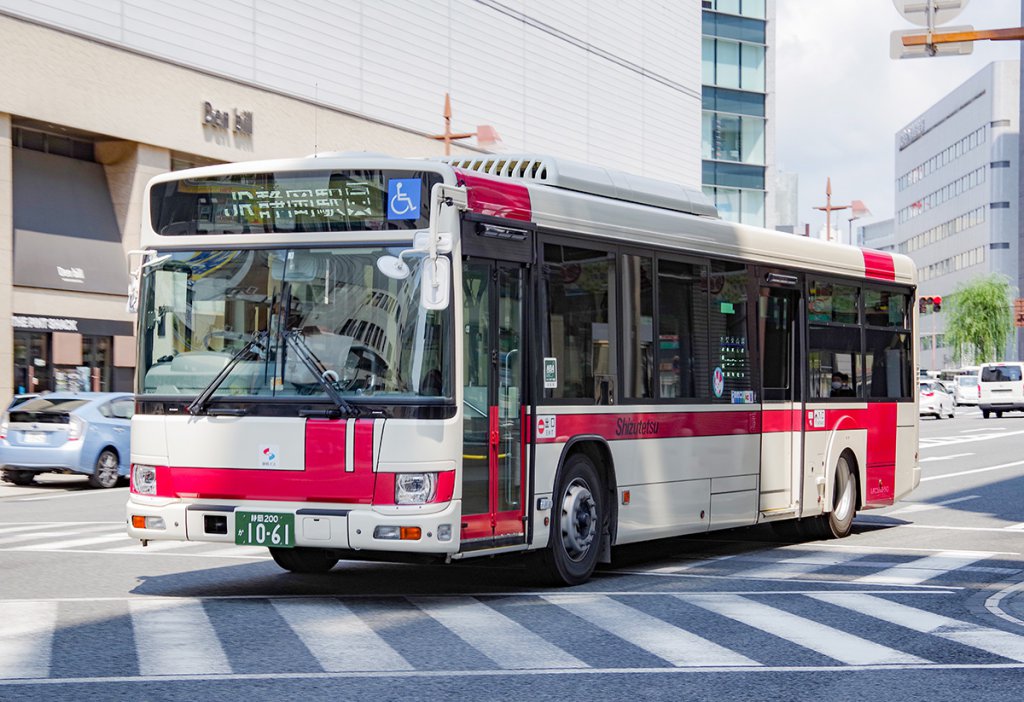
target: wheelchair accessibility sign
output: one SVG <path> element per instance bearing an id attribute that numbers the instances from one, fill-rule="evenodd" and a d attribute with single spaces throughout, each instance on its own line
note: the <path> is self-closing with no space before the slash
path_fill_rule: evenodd
<path id="1" fill-rule="evenodd" d="M 388 182 L 388 197 L 387 220 L 393 220 L 419 219 L 420 214 L 421 186 L 421 178 L 409 178 L 407 179 L 393 179 Z"/>

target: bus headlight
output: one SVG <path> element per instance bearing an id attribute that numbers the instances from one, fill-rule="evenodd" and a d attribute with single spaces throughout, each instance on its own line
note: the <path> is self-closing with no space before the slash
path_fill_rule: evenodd
<path id="1" fill-rule="evenodd" d="M 156 495 L 156 471 L 154 466 L 138 464 L 132 464 L 131 490 L 139 494 L 150 495 Z"/>
<path id="2" fill-rule="evenodd" d="M 400 473 L 396 475 L 395 488 L 395 504 L 423 504 L 431 501 L 436 497 L 437 479 L 437 473 Z"/>

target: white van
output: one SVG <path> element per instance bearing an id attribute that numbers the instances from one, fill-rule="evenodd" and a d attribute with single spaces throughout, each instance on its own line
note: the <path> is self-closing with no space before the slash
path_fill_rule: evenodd
<path id="1" fill-rule="evenodd" d="M 1004 411 L 1019 410 L 1024 412 L 1024 363 L 1018 362 L 981 364 L 979 375 L 979 399 L 978 403 L 984 418 L 988 418 L 993 411 L 1000 418 Z"/>

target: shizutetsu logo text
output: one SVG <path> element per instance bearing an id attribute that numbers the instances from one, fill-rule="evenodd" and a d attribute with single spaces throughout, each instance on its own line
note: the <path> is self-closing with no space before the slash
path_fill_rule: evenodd
<path id="1" fill-rule="evenodd" d="M 261 445 L 259 448 L 259 465 L 263 468 L 271 468 L 278 467 L 279 463 L 278 460 L 280 452 L 278 445 Z"/>

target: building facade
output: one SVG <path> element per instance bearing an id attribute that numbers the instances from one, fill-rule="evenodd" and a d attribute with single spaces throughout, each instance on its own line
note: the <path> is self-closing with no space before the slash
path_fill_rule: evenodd
<path id="1" fill-rule="evenodd" d="M 774 199 L 769 192 L 774 181 L 774 60 L 771 50 L 774 33 L 774 0 L 702 0 L 702 178 L 705 193 L 713 200 L 723 219 L 772 228 L 776 226 Z M 795 226 L 795 222 L 781 224 Z"/>
<path id="2" fill-rule="evenodd" d="M 895 145 L 895 239 L 898 251 L 910 255 L 918 266 L 920 297 L 948 297 L 958 286 L 983 275 L 998 274 L 1006 277 L 1013 287 L 1017 287 L 1020 273 L 1019 139 L 1020 62 L 1015 60 L 990 63 L 898 132 Z M 945 312 L 928 311 L 920 317 L 921 368 L 936 370 L 953 366 L 952 350 L 944 344 Z M 1006 358 L 1018 358 L 1019 347 L 1015 339 L 1006 351 Z"/>
<path id="3" fill-rule="evenodd" d="M 454 106 L 453 131 L 468 131 L 486 123 L 498 131 L 501 150 L 545 153 L 693 185 L 700 181 L 700 17 L 697 3 L 654 4 L 641 13 L 622 13 L 617 3 L 576 1 L 526 8 L 489 0 L 437 0 L 382 3 L 356 0 L 328 3 L 241 0 L 228 4 L 181 0 L 113 0 L 101 5 L 0 2 L 0 197 L 0 403 L 12 393 L 68 389 L 129 390 L 132 386 L 134 362 L 133 317 L 126 312 L 127 254 L 137 247 L 144 187 L 152 176 L 174 169 L 220 162 L 298 156 L 325 151 L 370 151 L 402 156 L 441 156 L 444 95 L 450 92 Z M 452 146 L 460 152 L 482 150 L 470 139 Z"/>

